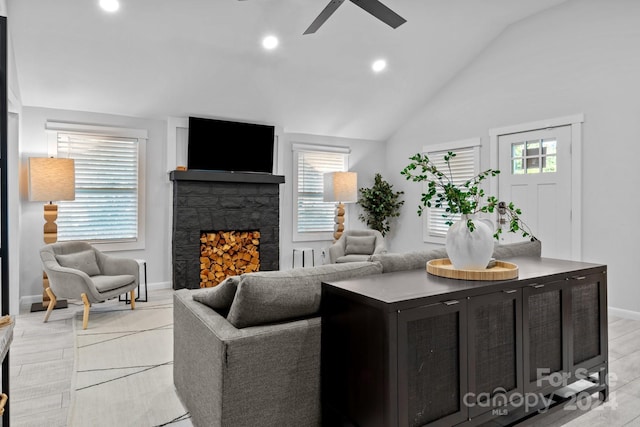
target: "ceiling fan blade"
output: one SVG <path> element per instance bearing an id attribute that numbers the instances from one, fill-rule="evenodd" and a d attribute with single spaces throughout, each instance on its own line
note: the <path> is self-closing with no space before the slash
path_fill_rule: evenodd
<path id="1" fill-rule="evenodd" d="M 390 26 L 394 29 L 406 22 L 406 20 L 377 0 L 349 0 L 353 3 L 366 11 L 372 15 Z"/>
<path id="2" fill-rule="evenodd" d="M 332 0 L 322 11 L 316 18 L 303 34 L 305 35 L 315 33 L 345 0 Z"/>

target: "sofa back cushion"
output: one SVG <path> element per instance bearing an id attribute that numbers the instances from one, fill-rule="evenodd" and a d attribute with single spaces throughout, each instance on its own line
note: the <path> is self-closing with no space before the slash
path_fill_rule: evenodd
<path id="1" fill-rule="evenodd" d="M 345 255 L 368 255 L 373 254 L 375 249 L 376 237 L 374 236 L 356 236 L 346 235 L 345 238 L 346 238 Z"/>
<path id="2" fill-rule="evenodd" d="M 321 283 L 334 281 L 382 273 L 382 267 L 379 263 L 361 262 L 356 262 L 345 264 L 332 264 L 309 268 L 299 268 L 283 271 L 257 272 L 242 275 L 227 320 L 237 328 L 241 328 L 280 321 L 312 315 L 318 312 L 320 305 Z"/>
<path id="3" fill-rule="evenodd" d="M 398 253 L 376 254 L 371 257 L 371 261 L 376 261 L 382 263 L 384 273 L 391 272 L 426 268 L 426 262 L 432 259 L 447 258 L 446 250 L 443 248 L 437 248 L 439 249 L 412 251 L 410 252 Z"/>
<path id="4" fill-rule="evenodd" d="M 217 311 L 225 311 L 230 308 L 236 293 L 237 287 L 240 281 L 240 276 L 230 276 L 216 286 L 194 294 L 193 297 L 194 300 L 206 305 Z"/>
<path id="5" fill-rule="evenodd" d="M 93 249 L 89 249 L 78 252 L 66 254 L 61 254 L 55 255 L 57 261 L 61 266 L 82 271 L 89 276 L 101 275 L 101 272 L 96 259 L 95 253 Z"/>
<path id="6" fill-rule="evenodd" d="M 536 240 L 534 241 L 527 241 L 501 245 L 497 243 L 494 247 L 493 258 L 500 260 L 504 258 L 520 256 L 539 257 L 541 256 L 541 240 Z"/>
<path id="7" fill-rule="evenodd" d="M 373 262 L 379 262 L 382 264 L 384 273 L 422 268 L 426 268 L 426 262 L 432 259 L 448 258 L 445 247 L 431 250 L 423 250 L 400 253 L 377 254 L 372 256 L 370 260 Z M 507 244 L 495 244 L 492 257 L 498 260 L 511 257 L 522 256 L 541 257 L 541 241 L 536 240 Z"/>

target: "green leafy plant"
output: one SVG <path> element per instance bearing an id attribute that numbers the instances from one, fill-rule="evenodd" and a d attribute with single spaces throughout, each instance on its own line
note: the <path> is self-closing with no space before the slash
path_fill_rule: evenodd
<path id="1" fill-rule="evenodd" d="M 366 223 L 371 229 L 378 230 L 384 237 L 390 230 L 390 219 L 400 215 L 400 207 L 405 203 L 400 198 L 404 191 L 394 192 L 391 184 L 385 181 L 378 172 L 374 179 L 374 185 L 370 188 L 359 188 L 360 195 L 357 202 L 365 212 L 359 215 L 359 219 Z"/>
<path id="2" fill-rule="evenodd" d="M 406 179 L 427 184 L 427 191 L 421 194 L 421 204 L 418 209 L 418 215 L 422 215 L 424 207 L 446 208 L 443 217 L 447 218 L 446 224 L 453 225 L 452 217 L 457 214 L 466 215 L 471 215 L 479 213 L 493 213 L 497 211 L 505 222 L 509 224 L 508 232 L 520 232 L 524 238 L 530 236 L 535 239 L 530 229 L 520 218 L 522 211 L 511 203 L 499 202 L 495 196 L 487 196 L 480 186 L 482 182 L 491 177 L 496 177 L 500 172 L 499 170 L 489 169 L 458 185 L 454 183 L 452 176 L 451 160 L 457 155 L 453 152 L 449 152 L 443 156 L 448 171 L 442 172 L 426 155 L 418 153 L 410 157 L 411 163 L 400 172 Z M 467 218 L 467 225 L 469 231 L 473 232 L 475 228 L 474 220 Z M 494 234 L 494 238 L 498 239 L 503 230 L 500 226 Z"/>

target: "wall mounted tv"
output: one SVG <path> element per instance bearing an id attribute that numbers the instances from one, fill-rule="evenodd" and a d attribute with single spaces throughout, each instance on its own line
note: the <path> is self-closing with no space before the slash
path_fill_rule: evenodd
<path id="1" fill-rule="evenodd" d="M 188 168 L 218 171 L 250 172 L 273 173 L 274 145 L 274 126 L 262 125 L 238 122 L 193 117 L 189 117 L 188 144 Z"/>

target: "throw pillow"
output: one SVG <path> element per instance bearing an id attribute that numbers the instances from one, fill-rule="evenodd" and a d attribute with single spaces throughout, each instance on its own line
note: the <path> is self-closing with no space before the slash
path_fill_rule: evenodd
<path id="1" fill-rule="evenodd" d="M 334 281 L 382 273 L 382 266 L 378 263 L 360 262 L 345 264 L 332 264 L 309 268 L 298 268 L 285 271 L 260 272 L 243 274 L 228 315 L 227 320 L 237 328 L 242 328 L 292 319 L 316 314 L 320 308 L 321 283 Z"/>
<path id="2" fill-rule="evenodd" d="M 355 254 L 370 255 L 375 251 L 375 246 L 376 236 L 346 236 L 346 242 L 345 255 Z"/>
<path id="3" fill-rule="evenodd" d="M 236 293 L 237 287 L 240 281 L 240 276 L 230 276 L 216 286 L 206 290 L 206 291 L 196 293 L 192 296 L 194 300 L 206 305 L 215 310 L 226 310 L 230 308 Z"/>
<path id="4" fill-rule="evenodd" d="M 56 259 L 61 266 L 82 271 L 90 276 L 100 275 L 101 273 L 96 259 L 95 252 L 91 249 L 69 254 L 64 254 L 56 255 Z"/>

